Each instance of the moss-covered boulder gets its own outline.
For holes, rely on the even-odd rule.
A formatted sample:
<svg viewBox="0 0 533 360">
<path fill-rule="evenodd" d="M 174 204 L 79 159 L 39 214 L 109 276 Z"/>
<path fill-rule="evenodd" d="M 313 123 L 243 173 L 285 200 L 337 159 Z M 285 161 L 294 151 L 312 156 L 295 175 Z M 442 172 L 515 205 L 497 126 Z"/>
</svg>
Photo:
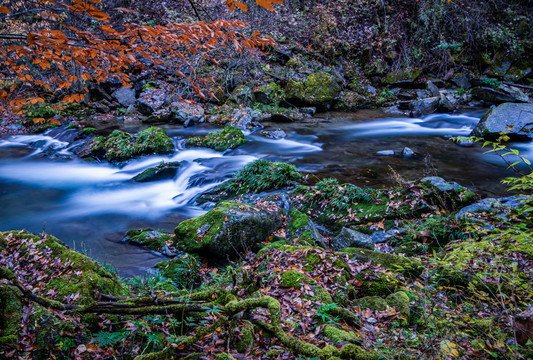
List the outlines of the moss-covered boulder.
<svg viewBox="0 0 533 360">
<path fill-rule="evenodd" d="M 393 71 L 388 73 L 385 79 L 385 84 L 391 86 L 409 88 L 417 87 L 416 83 L 415 83 L 418 78 L 422 72 L 420 69 L 403 69 L 405 70 Z M 420 86 L 426 85 L 423 82 Z"/>
<path fill-rule="evenodd" d="M 304 82 L 292 80 L 289 80 L 285 89 L 285 98 L 288 102 L 297 104 L 298 105 L 313 105 L 323 108 L 327 108 L 336 99 L 339 94 L 341 89 L 332 75 L 328 73 L 313 73 L 306 78 Z"/>
<path fill-rule="evenodd" d="M 104 156 L 110 160 L 127 160 L 137 156 L 153 154 L 163 154 L 173 152 L 174 145 L 164 130 L 156 127 L 150 127 L 134 135 L 119 130 L 115 130 L 107 137 L 100 136 L 95 138 L 91 146 L 91 153 L 96 156 Z"/>
<path fill-rule="evenodd" d="M 233 175 L 230 181 L 225 183 L 202 195 L 197 201 L 200 204 L 208 201 L 215 202 L 228 199 L 247 193 L 258 193 L 269 190 L 286 188 L 294 185 L 303 178 L 302 174 L 298 172 L 294 165 L 261 159 L 247 165 L 242 169 Z"/>
<path fill-rule="evenodd" d="M 223 130 L 212 132 L 204 137 L 192 137 L 187 140 L 187 146 L 206 147 L 211 148 L 217 151 L 223 151 L 229 149 L 234 149 L 247 141 L 244 135 L 240 129 L 233 127 L 225 127 Z"/>
<path fill-rule="evenodd" d="M 315 246 L 326 247 L 326 244 L 324 238 L 317 229 L 313 222 L 311 221 L 307 215 L 297 210 L 293 210 L 289 212 L 289 235 L 291 240 L 296 240 L 299 244 Z"/>
<path fill-rule="evenodd" d="M 172 234 L 158 231 L 148 228 L 149 229 L 135 229 L 129 230 L 126 234 L 124 241 L 134 245 L 144 246 L 150 249 L 161 253 L 168 256 L 173 256 L 176 254 L 169 248 L 169 244 L 172 244 Z"/>
<path fill-rule="evenodd" d="M 262 104 L 268 105 L 273 104 L 277 104 L 281 101 L 284 94 L 283 90 L 277 83 L 273 82 L 256 87 L 253 91 L 256 101 Z"/>
<path fill-rule="evenodd" d="M 156 181 L 160 180 L 171 179 L 175 177 L 179 168 L 181 164 L 180 162 L 164 162 L 156 166 L 149 168 L 132 178 L 133 181 L 138 182 L 145 182 Z"/>
<path fill-rule="evenodd" d="M 283 224 L 282 212 L 277 209 L 267 209 L 247 204 L 228 202 L 222 202 L 207 213 L 198 217 L 184 221 L 176 227 L 174 240 L 177 247 L 185 252 L 197 253 L 222 260 L 234 257 L 245 251 L 253 249 L 254 245 L 265 240 Z"/>
<path fill-rule="evenodd" d="M 362 261 L 372 261 L 386 268 L 400 273 L 417 275 L 421 273 L 423 269 L 423 266 L 419 260 L 415 258 L 410 258 L 393 254 L 358 248 L 345 248 L 339 252 L 342 253 L 346 253 L 352 258 Z"/>
<path fill-rule="evenodd" d="M 442 207 L 451 209 L 452 210 L 457 210 L 464 206 L 468 205 L 478 199 L 478 196 L 470 190 L 454 182 L 449 182 L 440 177 L 434 176 L 426 177 L 420 180 L 420 184 L 424 190 L 424 197 L 428 203 L 438 205 Z"/>
</svg>

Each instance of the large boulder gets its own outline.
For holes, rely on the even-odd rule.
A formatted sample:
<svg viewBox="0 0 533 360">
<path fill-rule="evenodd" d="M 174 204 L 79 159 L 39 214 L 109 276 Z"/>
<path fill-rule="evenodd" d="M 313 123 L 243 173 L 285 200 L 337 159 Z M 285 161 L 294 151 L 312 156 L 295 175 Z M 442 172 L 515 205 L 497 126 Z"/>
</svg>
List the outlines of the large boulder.
<svg viewBox="0 0 533 360">
<path fill-rule="evenodd" d="M 486 112 L 480 121 L 474 129 L 471 135 L 492 139 L 499 137 L 501 132 L 507 133 L 512 140 L 529 140 L 533 139 L 533 134 L 531 130 L 533 127 L 533 104 L 523 104 L 505 103 Z"/>
<path fill-rule="evenodd" d="M 131 88 L 125 87 L 121 87 L 113 92 L 112 95 L 117 101 L 119 104 L 125 107 L 128 107 L 135 104 L 136 98 L 136 94 L 134 89 L 130 87 Z"/>
<path fill-rule="evenodd" d="M 424 99 L 411 102 L 409 106 L 412 112 L 413 116 L 418 117 L 418 116 L 430 114 L 436 111 L 439 105 L 440 101 L 440 96 L 438 97 L 432 97 Z"/>
<path fill-rule="evenodd" d="M 285 99 L 290 102 L 295 103 L 298 105 L 314 105 L 323 108 L 328 108 L 337 97 L 339 94 L 341 89 L 332 75 L 328 73 L 313 73 L 306 78 L 304 82 L 300 81 L 290 80 L 289 81 L 285 90 L 286 94 Z"/>
<path fill-rule="evenodd" d="M 171 108 L 175 120 L 179 122 L 184 124 L 186 127 L 194 124 L 204 122 L 204 111 L 203 107 L 199 104 L 198 104 L 191 101 L 181 100 L 172 103 Z"/>
<path fill-rule="evenodd" d="M 170 153 L 174 149 L 174 145 L 171 140 L 163 129 L 155 127 L 151 127 L 139 132 L 135 136 L 119 130 L 115 130 L 107 137 L 99 136 L 94 139 L 91 145 L 91 153 L 96 156 L 104 156 L 109 160 L 127 160 L 137 156 L 144 155 Z"/>
<path fill-rule="evenodd" d="M 149 116 L 158 111 L 162 111 L 170 102 L 170 98 L 168 93 L 164 90 L 160 89 L 147 89 L 141 93 L 139 97 L 136 102 L 136 106 L 139 111 L 144 115 Z"/>
<path fill-rule="evenodd" d="M 509 86 L 502 84 L 496 89 L 489 87 L 477 87 L 472 89 L 471 92 L 472 96 L 477 99 L 497 103 L 513 102 L 520 103 L 525 103 L 529 102 L 529 97 L 517 88 Z"/>
<path fill-rule="evenodd" d="M 221 260 L 234 257 L 245 251 L 251 250 L 257 244 L 264 241 L 283 225 L 283 219 L 282 212 L 277 208 L 263 208 L 248 204 L 228 202 L 221 202 L 213 209 L 201 216 L 181 222 L 175 229 L 175 244 L 178 249 L 191 253 L 196 253 Z"/>
</svg>

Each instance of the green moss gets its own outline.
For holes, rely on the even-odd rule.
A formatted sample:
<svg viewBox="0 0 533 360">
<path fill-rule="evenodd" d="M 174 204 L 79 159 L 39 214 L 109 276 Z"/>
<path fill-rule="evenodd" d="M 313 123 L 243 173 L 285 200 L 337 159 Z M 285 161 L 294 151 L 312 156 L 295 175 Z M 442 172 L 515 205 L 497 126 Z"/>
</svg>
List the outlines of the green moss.
<svg viewBox="0 0 533 360">
<path fill-rule="evenodd" d="M 277 357 L 281 355 L 286 351 L 283 349 L 271 349 L 267 351 L 266 350 L 265 355 L 269 358 L 279 358 Z"/>
<path fill-rule="evenodd" d="M 126 239 L 131 243 L 140 245 L 156 251 L 161 251 L 168 241 L 172 240 L 170 234 L 149 229 L 144 229 L 140 230 L 131 230 L 126 233 Z"/>
<path fill-rule="evenodd" d="M 358 343 L 362 341 L 355 332 L 351 332 L 339 329 L 331 325 L 327 325 L 322 332 L 325 337 L 332 341 L 336 343 Z"/>
<path fill-rule="evenodd" d="M 340 356 L 342 359 L 361 360 L 376 360 L 380 358 L 380 355 L 376 353 L 372 353 L 364 350 L 358 346 L 351 344 L 345 344 L 340 351 Z"/>
<path fill-rule="evenodd" d="M 22 298 L 19 290 L 11 286 L 0 284 L 0 346 L 7 345 L 15 349 L 22 322 Z"/>
<path fill-rule="evenodd" d="M 149 168 L 145 170 L 141 173 L 135 176 L 132 180 L 136 182 L 146 182 L 173 178 L 177 173 L 178 169 L 180 165 L 180 162 L 164 162 L 156 166 Z"/>
<path fill-rule="evenodd" d="M 305 279 L 306 275 L 297 271 L 293 270 L 289 270 L 281 274 L 282 285 L 286 287 L 296 288 L 299 289 L 305 281 Z"/>
<path fill-rule="evenodd" d="M 215 354 L 215 359 L 218 360 L 235 360 L 235 358 L 231 355 L 227 353 L 218 353 L 220 354 Z"/>
<path fill-rule="evenodd" d="M 228 210 L 233 208 L 237 208 L 240 204 L 228 202 L 222 202 L 207 213 L 198 217 L 186 220 L 180 223 L 175 229 L 175 238 L 174 240 L 183 251 L 188 252 L 196 253 L 200 251 L 213 241 L 215 237 L 221 229 Z"/>
<path fill-rule="evenodd" d="M 320 302 L 324 304 L 329 304 L 333 303 L 333 300 L 331 296 L 328 291 L 315 283 L 314 288 L 314 293 L 313 300 Z"/>
<path fill-rule="evenodd" d="M 410 311 L 410 300 L 408 294 L 403 291 L 399 291 L 386 297 L 386 301 L 389 306 L 394 307 L 400 312 L 400 314 L 404 319 L 400 320 L 402 325 L 407 325 L 409 319 L 411 314 Z"/>
<path fill-rule="evenodd" d="M 247 320 L 244 325 L 240 327 L 240 339 L 235 343 L 234 348 L 240 353 L 246 353 L 249 349 L 253 349 L 254 341 L 254 331 L 253 324 Z"/>
<path fill-rule="evenodd" d="M 312 104 L 322 106 L 332 102 L 338 95 L 340 91 L 340 88 L 332 75 L 327 73 L 313 73 L 308 76 L 304 82 L 292 80 L 289 80 L 285 89 L 286 97 L 289 101 L 296 101 L 305 104 Z"/>
<path fill-rule="evenodd" d="M 289 228 L 292 230 L 296 230 L 300 229 L 304 227 L 308 224 L 309 220 L 309 217 L 301 212 L 297 210 L 292 210 L 294 211 L 289 212 L 290 219 Z"/>
<path fill-rule="evenodd" d="M 371 260 L 385 267 L 394 271 L 407 274 L 418 275 L 423 271 L 423 267 L 419 260 L 392 254 L 379 252 L 371 250 L 356 248 L 345 248 L 339 252 L 342 253 L 346 253 L 351 257 L 363 261 L 367 261 Z"/>
<path fill-rule="evenodd" d="M 47 235 L 44 243 L 37 247 L 40 248 L 47 246 L 51 251 L 49 256 L 59 258 L 63 263 L 72 262 L 74 271 L 68 276 L 57 277 L 50 280 L 47 284 L 46 289 L 56 289 L 59 293 L 61 297 L 79 293 L 82 297 L 76 301 L 82 304 L 86 304 L 94 302 L 94 293 L 96 289 L 101 293 L 116 295 L 122 294 L 123 288 L 121 284 L 117 278 L 87 256 L 69 249 L 59 240 L 53 236 Z M 18 239 L 28 239 L 36 242 L 42 240 L 39 236 L 26 232 L 22 231 L 20 232 L 14 232 L 13 236 Z"/>
<path fill-rule="evenodd" d="M 386 310 L 388 304 L 387 301 L 379 296 L 366 296 L 356 301 L 357 305 L 362 309 L 369 309 L 377 311 L 382 311 Z"/>
<path fill-rule="evenodd" d="M 187 145 L 192 146 L 204 147 L 208 147 L 213 149 L 217 151 L 223 151 L 229 149 L 234 149 L 247 141 L 244 135 L 240 129 L 233 127 L 226 127 L 222 130 L 213 132 L 204 137 L 192 137 L 187 140 Z"/>
<path fill-rule="evenodd" d="M 106 138 L 100 136 L 95 138 L 91 146 L 91 152 L 96 155 L 103 155 L 110 160 L 126 160 L 140 155 L 169 153 L 174 149 L 174 145 L 164 130 L 156 127 L 151 127 L 140 132 L 135 136 L 116 129 Z"/>
</svg>

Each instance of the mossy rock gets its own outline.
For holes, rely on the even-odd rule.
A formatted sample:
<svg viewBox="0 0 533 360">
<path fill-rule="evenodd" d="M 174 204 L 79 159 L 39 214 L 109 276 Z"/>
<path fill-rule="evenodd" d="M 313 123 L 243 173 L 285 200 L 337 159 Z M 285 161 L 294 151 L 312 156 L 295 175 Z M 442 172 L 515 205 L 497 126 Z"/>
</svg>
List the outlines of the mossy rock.
<svg viewBox="0 0 533 360">
<path fill-rule="evenodd" d="M 164 162 L 156 166 L 149 168 L 132 178 L 133 181 L 138 182 L 148 182 L 169 179 L 171 179 L 175 177 L 181 164 L 180 162 Z"/>
<path fill-rule="evenodd" d="M 141 131 L 134 136 L 119 130 L 114 130 L 107 138 L 100 136 L 94 139 L 90 149 L 92 154 L 98 156 L 104 156 L 110 160 L 127 160 L 137 156 L 155 154 L 165 154 L 173 151 L 174 145 L 164 130 L 156 127 L 151 127 Z"/>
<path fill-rule="evenodd" d="M 322 108 L 326 107 L 334 101 L 339 94 L 341 89 L 332 75 L 328 73 L 313 73 L 306 78 L 304 82 L 292 80 L 289 80 L 285 90 L 286 100 L 290 102 L 296 102 L 297 105 L 314 105 Z"/>
<path fill-rule="evenodd" d="M 252 323 L 248 321 L 244 321 L 246 322 L 240 327 L 240 339 L 235 343 L 233 347 L 240 353 L 245 354 L 249 349 L 253 349 L 254 341 L 254 327 Z"/>
<path fill-rule="evenodd" d="M 217 151 L 223 151 L 229 149 L 234 149 L 247 141 L 244 135 L 240 129 L 233 127 L 225 127 L 223 130 L 212 132 L 204 137 L 194 137 L 188 138 L 186 142 L 188 146 L 205 147 L 211 148 Z"/>
<path fill-rule="evenodd" d="M 268 105 L 273 104 L 278 105 L 282 99 L 284 92 L 282 88 L 275 82 L 270 82 L 272 83 L 262 85 L 254 89 L 254 96 L 257 102 Z"/>
<path fill-rule="evenodd" d="M 97 290 L 102 293 L 117 295 L 121 294 L 123 289 L 119 280 L 111 273 L 90 258 L 76 251 L 70 249 L 58 239 L 50 235 L 46 235 L 46 241 L 39 245 L 38 248 L 48 247 L 51 251 L 49 256 L 57 258 L 64 262 L 71 262 L 73 265 L 73 272 L 68 275 L 51 279 L 47 284 L 47 289 L 58 289 L 60 296 L 66 296 L 74 294 L 80 294 L 81 298 L 76 301 L 84 304 L 94 302 L 94 291 Z M 0 233 L 0 235 L 6 236 L 11 233 L 17 239 L 21 240 L 23 239 L 37 242 L 41 241 L 41 237 L 25 231 L 18 231 L 16 232 L 6 232 Z"/>
<path fill-rule="evenodd" d="M 22 298 L 20 290 L 12 286 L 9 286 L 5 284 L 0 284 L 0 349 L 5 345 L 15 349 L 22 320 Z"/>
<path fill-rule="evenodd" d="M 282 225 L 283 221 L 281 212 L 274 210 L 265 210 L 251 205 L 226 201 L 219 204 L 207 213 L 198 217 L 184 221 L 175 228 L 175 245 L 184 252 L 195 253 L 215 257 L 224 260 L 228 257 L 233 257 L 244 251 L 253 249 L 254 245 L 264 241 L 276 230 Z"/>
<path fill-rule="evenodd" d="M 388 295 L 385 299 L 388 305 L 395 308 L 399 311 L 400 315 L 403 319 L 400 320 L 400 324 L 403 326 L 407 325 L 411 315 L 410 308 L 410 301 L 409 297 L 406 292 L 402 291 L 397 291 L 396 293 Z"/>
<path fill-rule="evenodd" d="M 323 335 L 331 341 L 335 343 L 352 343 L 356 344 L 361 343 L 362 340 L 355 332 L 342 330 L 335 327 L 331 325 L 327 325 L 322 331 Z"/>
<path fill-rule="evenodd" d="M 383 311 L 387 309 L 388 304 L 386 300 L 379 296 L 365 296 L 365 297 L 358 299 L 355 303 L 362 309 L 368 309 L 366 308 L 376 311 Z"/>
<path fill-rule="evenodd" d="M 417 276 L 423 271 L 423 266 L 418 259 L 414 259 L 392 254 L 365 249 L 355 248 L 345 248 L 338 253 L 347 253 L 351 257 L 363 261 L 367 261 L 371 260 L 378 264 L 379 264 L 388 269 L 405 274 Z"/>
<path fill-rule="evenodd" d="M 125 237 L 125 241 L 132 244 L 137 245 L 144 246 L 152 250 L 160 252 L 164 252 L 163 248 L 167 247 L 167 242 L 172 240 L 171 234 L 150 229 L 132 229 L 127 232 Z"/>
<path fill-rule="evenodd" d="M 420 185 L 424 191 L 424 197 L 429 204 L 434 204 L 451 210 L 452 211 L 457 210 L 476 201 L 478 197 L 474 192 L 454 182 L 449 182 L 439 177 L 433 176 L 431 177 L 427 177 L 420 180 Z"/>
<path fill-rule="evenodd" d="M 293 210 L 289 212 L 289 233 L 290 239 L 298 239 L 298 243 L 302 245 L 317 246 L 325 247 L 325 242 L 324 238 L 318 231 L 313 223 L 306 214 L 303 213 L 298 210 Z"/>
<path fill-rule="evenodd" d="M 324 304 L 329 304 L 333 303 L 331 296 L 328 291 L 318 285 L 317 285 L 316 281 L 311 278 L 305 274 L 294 270 L 289 270 L 281 273 L 281 282 L 283 286 L 292 288 L 299 289 L 305 284 L 313 286 L 314 294 L 313 299 L 321 302 Z"/>
<path fill-rule="evenodd" d="M 398 71 L 392 71 L 388 73 L 385 79 L 385 84 L 392 86 L 409 87 L 407 88 L 416 87 L 414 84 L 422 72 L 420 69 L 406 69 Z"/>
</svg>

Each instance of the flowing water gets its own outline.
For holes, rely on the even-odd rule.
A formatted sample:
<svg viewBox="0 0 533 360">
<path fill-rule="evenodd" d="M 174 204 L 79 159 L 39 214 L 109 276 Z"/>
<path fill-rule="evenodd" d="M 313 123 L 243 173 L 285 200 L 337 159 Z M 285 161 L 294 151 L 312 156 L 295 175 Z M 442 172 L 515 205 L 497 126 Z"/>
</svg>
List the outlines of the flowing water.
<svg viewBox="0 0 533 360">
<path fill-rule="evenodd" d="M 500 196 L 505 194 L 505 189 L 499 182 L 507 174 L 504 163 L 496 157 L 487 155 L 478 147 L 461 147 L 446 139 L 450 136 L 467 136 L 482 116 L 483 111 L 461 114 L 440 114 L 417 118 L 392 117 L 378 111 L 363 111 L 352 114 L 328 113 L 298 123 L 284 124 L 267 124 L 287 132 L 286 138 L 273 140 L 254 133 L 246 133 L 248 142 L 234 150 L 223 153 L 201 148 L 184 148 L 184 138 L 212 130 L 208 125 L 185 128 L 166 124 L 165 129 L 174 142 L 175 150 L 172 154 L 147 156 L 120 165 L 82 161 L 71 155 L 75 133 L 71 130 L 53 131 L 40 135 L 17 135 L 0 139 L 0 230 L 25 229 L 34 232 L 45 231 L 59 238 L 72 247 L 116 267 L 123 275 L 139 274 L 164 258 L 147 250 L 129 245 L 121 241 L 126 231 L 132 228 L 150 227 L 171 231 L 181 220 L 202 214 L 206 210 L 192 205 L 195 197 L 221 183 L 246 164 L 260 158 L 293 163 L 302 171 L 309 172 L 310 183 L 329 175 L 359 185 L 382 187 L 392 184 L 399 175 L 411 181 L 425 175 L 438 175 L 452 180 L 488 196 Z M 163 161 L 181 161 L 182 165 L 175 179 L 144 183 L 129 182 L 133 176 Z M 411 158 L 381 156 L 375 153 L 382 150 L 395 150 L 398 154 L 405 146 L 410 148 L 417 154 Z M 532 151 L 527 145 L 522 145 L 524 151 Z"/>
</svg>

